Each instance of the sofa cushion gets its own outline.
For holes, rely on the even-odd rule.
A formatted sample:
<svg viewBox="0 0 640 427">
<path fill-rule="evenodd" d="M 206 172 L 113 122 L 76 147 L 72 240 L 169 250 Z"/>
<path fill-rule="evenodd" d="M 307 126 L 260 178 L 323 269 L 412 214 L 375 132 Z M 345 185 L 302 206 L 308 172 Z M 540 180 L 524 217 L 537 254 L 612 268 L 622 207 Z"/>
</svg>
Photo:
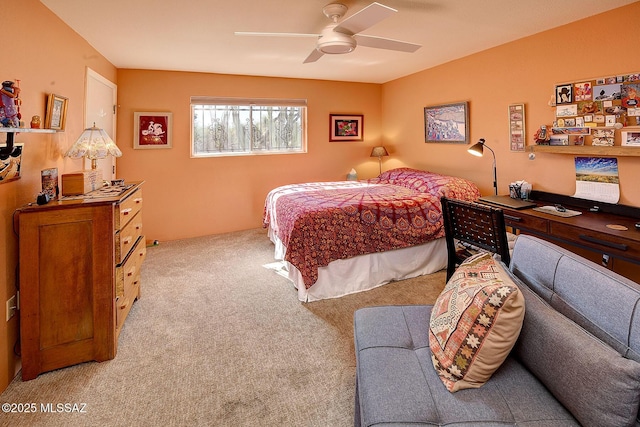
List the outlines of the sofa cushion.
<svg viewBox="0 0 640 427">
<path fill-rule="evenodd" d="M 640 364 L 624 357 L 572 321 L 556 311 L 536 293 L 523 284 L 520 287 L 526 302 L 526 311 L 521 333 L 513 352 L 522 362 L 576 418 L 583 426 L 634 426 L 640 399 Z"/>
<path fill-rule="evenodd" d="M 483 385 L 503 362 L 511 350 L 521 329 L 524 312 L 524 302 L 519 290 L 504 269 L 498 267 L 499 261 L 495 261 L 490 253 L 481 253 L 465 260 L 453 275 L 436 301 L 429 321 L 429 344 L 433 355 L 432 360 L 433 366 L 447 389 L 452 392 L 468 388 L 477 388 Z"/>
</svg>

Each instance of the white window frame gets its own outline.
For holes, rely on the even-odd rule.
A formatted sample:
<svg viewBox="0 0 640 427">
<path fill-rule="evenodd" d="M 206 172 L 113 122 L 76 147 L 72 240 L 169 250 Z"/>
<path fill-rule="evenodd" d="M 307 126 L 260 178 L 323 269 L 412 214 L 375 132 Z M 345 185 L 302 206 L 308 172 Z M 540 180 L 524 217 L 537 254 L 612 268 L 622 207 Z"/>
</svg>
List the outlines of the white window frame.
<svg viewBox="0 0 640 427">
<path fill-rule="evenodd" d="M 304 99 L 278 99 L 256 98 L 230 98 L 199 96 L 192 96 L 190 101 L 191 109 L 191 136 L 190 140 L 191 144 L 191 157 L 196 158 L 258 155 L 293 154 L 307 153 L 307 101 Z M 250 145 L 247 149 L 211 151 L 203 151 L 196 148 L 196 126 L 195 122 L 197 110 L 203 115 L 204 109 L 198 109 L 198 107 L 203 105 L 208 105 L 226 107 L 239 107 L 247 111 L 252 122 L 252 126 L 248 126 L 249 132 L 253 132 L 255 128 L 253 116 L 254 112 L 266 107 L 291 107 L 300 109 L 300 127 L 299 129 L 300 147 L 292 148 L 277 148 L 273 149 L 265 148 L 255 148 Z M 252 133 L 249 137 L 249 141 L 253 141 L 254 137 Z M 205 127 L 204 121 L 202 127 L 203 131 Z"/>
</svg>

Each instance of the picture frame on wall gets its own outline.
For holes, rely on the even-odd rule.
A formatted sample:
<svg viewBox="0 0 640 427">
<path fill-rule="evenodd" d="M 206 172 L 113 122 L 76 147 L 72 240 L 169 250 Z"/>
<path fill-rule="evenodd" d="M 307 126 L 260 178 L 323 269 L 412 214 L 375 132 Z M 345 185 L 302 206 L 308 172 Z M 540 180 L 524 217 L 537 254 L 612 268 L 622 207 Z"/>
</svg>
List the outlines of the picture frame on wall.
<svg viewBox="0 0 640 427">
<path fill-rule="evenodd" d="M 561 85 L 556 85 L 556 105 L 567 104 L 571 104 L 573 101 L 573 84 L 565 84 Z"/>
<path fill-rule="evenodd" d="M 172 112 L 134 112 L 134 149 L 155 149 L 172 148 Z"/>
<path fill-rule="evenodd" d="M 469 143 L 469 124 L 468 101 L 456 103 L 424 107 L 425 135 L 425 143 Z"/>
<path fill-rule="evenodd" d="M 640 129 L 632 131 L 625 131 L 621 132 L 621 146 L 627 146 L 640 147 Z"/>
<path fill-rule="evenodd" d="M 359 114 L 330 114 L 330 136 L 329 140 L 332 142 L 345 141 L 363 141 L 364 122 L 364 116 Z"/>
<path fill-rule="evenodd" d="M 8 150 L 0 157 L 0 184 L 20 179 L 21 173 L 22 156 L 24 145 L 23 143 L 15 143 L 12 148 L 7 149 L 6 144 L 0 145 L 0 149 Z"/>
<path fill-rule="evenodd" d="M 68 104 L 68 98 L 55 94 L 49 94 L 47 97 L 47 105 L 45 115 L 45 128 L 55 130 L 64 131 L 66 123 L 66 119 Z"/>
<path fill-rule="evenodd" d="M 525 128 L 525 105 L 522 103 L 518 104 L 512 104 L 508 106 L 509 120 L 509 131 L 510 151 L 525 151 L 525 137 L 526 133 Z"/>
</svg>

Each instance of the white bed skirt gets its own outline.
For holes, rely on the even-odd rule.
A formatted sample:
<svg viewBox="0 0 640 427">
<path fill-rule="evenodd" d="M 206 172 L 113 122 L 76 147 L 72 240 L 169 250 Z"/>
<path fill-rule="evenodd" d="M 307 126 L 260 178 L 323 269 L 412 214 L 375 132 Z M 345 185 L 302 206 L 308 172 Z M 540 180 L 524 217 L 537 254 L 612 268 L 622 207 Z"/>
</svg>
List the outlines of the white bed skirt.
<svg viewBox="0 0 640 427">
<path fill-rule="evenodd" d="M 291 263 L 285 262 L 289 277 L 298 291 L 298 300 L 306 302 L 338 297 L 371 289 L 394 281 L 406 279 L 436 272 L 446 267 L 447 261 L 446 241 L 443 237 L 421 245 L 384 252 L 357 256 L 352 258 L 333 261 L 328 266 L 319 268 L 317 281 L 307 290 L 300 273 Z M 284 259 L 286 248 L 277 236 L 269 230 L 269 236 L 275 247 L 275 259 L 280 260 Z"/>
</svg>

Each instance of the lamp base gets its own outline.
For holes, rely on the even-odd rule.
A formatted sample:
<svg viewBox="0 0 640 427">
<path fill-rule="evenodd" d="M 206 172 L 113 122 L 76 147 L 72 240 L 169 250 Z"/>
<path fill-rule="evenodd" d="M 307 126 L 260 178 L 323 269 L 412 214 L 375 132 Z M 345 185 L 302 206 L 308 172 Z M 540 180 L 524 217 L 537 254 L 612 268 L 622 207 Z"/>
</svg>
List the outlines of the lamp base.
<svg viewBox="0 0 640 427">
<path fill-rule="evenodd" d="M 102 171 L 98 169 L 91 169 L 89 170 L 85 170 L 62 175 L 62 190 L 61 192 L 63 196 L 80 195 L 99 189 L 102 185 Z"/>
</svg>

